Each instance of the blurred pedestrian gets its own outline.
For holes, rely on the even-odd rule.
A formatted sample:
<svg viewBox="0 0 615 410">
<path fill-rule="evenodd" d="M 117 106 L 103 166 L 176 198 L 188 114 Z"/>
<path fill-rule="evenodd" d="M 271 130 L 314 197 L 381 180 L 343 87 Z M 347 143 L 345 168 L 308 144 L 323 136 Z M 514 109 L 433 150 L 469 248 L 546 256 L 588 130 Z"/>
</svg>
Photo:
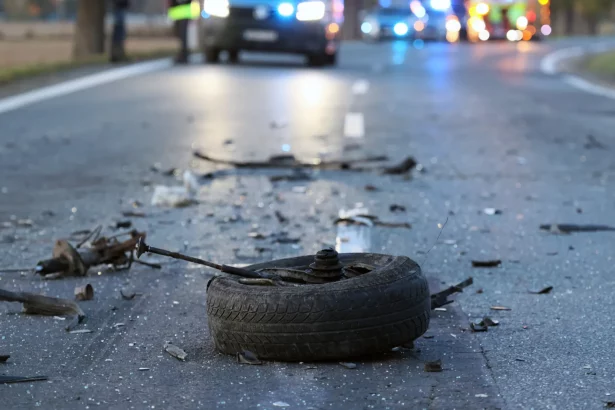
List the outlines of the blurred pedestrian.
<svg viewBox="0 0 615 410">
<path fill-rule="evenodd" d="M 111 63 L 116 63 L 126 61 L 127 57 L 125 51 L 126 29 L 126 13 L 130 5 L 130 0 L 112 0 L 113 13 L 114 17 L 114 22 L 111 42 L 110 59 Z"/>
<path fill-rule="evenodd" d="M 199 10 L 198 3 L 194 2 L 191 0 L 168 0 L 168 16 L 174 23 L 175 34 L 180 43 L 180 48 L 177 56 L 175 60 L 176 64 L 187 64 L 189 55 L 188 40 L 188 30 L 190 21 L 199 16 Z"/>
</svg>

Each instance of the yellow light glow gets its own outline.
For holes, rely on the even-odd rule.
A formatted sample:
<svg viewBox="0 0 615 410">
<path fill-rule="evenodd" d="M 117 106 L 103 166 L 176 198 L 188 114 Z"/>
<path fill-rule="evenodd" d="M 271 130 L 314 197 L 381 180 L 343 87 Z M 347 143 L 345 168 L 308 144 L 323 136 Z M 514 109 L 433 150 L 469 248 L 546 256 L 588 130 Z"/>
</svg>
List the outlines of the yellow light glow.
<svg viewBox="0 0 615 410">
<path fill-rule="evenodd" d="M 423 22 L 421 21 L 417 21 L 414 23 L 414 27 L 415 31 L 420 32 L 424 30 L 425 26 Z"/>
<path fill-rule="evenodd" d="M 517 24 L 517 28 L 521 30 L 525 30 L 528 26 L 529 23 L 527 18 L 525 16 L 521 16 L 517 19 L 516 24 Z"/>
<path fill-rule="evenodd" d="M 328 31 L 333 34 L 335 34 L 339 32 L 339 25 L 335 23 L 330 23 L 328 27 Z"/>
<path fill-rule="evenodd" d="M 542 6 L 549 4 L 550 1 L 548 0 L 538 0 L 539 2 L 539 4 L 544 5 Z"/>
<path fill-rule="evenodd" d="M 448 31 L 446 35 L 446 38 L 448 42 L 453 43 L 458 41 L 459 37 L 459 32 L 457 31 Z"/>
<path fill-rule="evenodd" d="M 533 36 L 531 32 L 528 30 L 524 30 L 522 39 L 525 41 L 529 41 L 532 37 Z"/>
<path fill-rule="evenodd" d="M 480 3 L 476 5 L 476 13 L 479 15 L 485 15 L 489 13 L 490 9 L 489 5 L 485 3 Z"/>
</svg>

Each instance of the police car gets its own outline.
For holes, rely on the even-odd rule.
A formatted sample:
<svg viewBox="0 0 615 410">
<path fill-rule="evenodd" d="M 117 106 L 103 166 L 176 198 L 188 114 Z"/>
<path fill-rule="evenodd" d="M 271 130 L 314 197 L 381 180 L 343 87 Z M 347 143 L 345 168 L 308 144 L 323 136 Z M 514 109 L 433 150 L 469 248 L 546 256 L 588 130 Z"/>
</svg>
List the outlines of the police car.
<svg viewBox="0 0 615 410">
<path fill-rule="evenodd" d="M 218 63 L 221 51 L 227 51 L 230 62 L 237 62 L 240 51 L 282 52 L 306 55 L 308 63 L 313 66 L 335 65 L 339 47 L 341 26 L 343 21 L 343 0 L 204 0 L 202 15 L 202 33 L 205 60 L 210 63 Z"/>
</svg>

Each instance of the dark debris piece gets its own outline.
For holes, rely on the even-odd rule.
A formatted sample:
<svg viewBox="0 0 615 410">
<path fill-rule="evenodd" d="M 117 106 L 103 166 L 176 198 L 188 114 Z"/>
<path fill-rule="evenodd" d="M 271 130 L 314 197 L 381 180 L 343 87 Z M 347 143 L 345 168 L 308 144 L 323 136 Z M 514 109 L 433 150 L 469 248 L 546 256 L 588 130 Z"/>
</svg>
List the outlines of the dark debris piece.
<svg viewBox="0 0 615 410">
<path fill-rule="evenodd" d="M 606 225 L 587 225 L 565 224 L 544 224 L 540 225 L 540 229 L 556 234 L 568 234 L 576 232 L 594 232 L 615 231 L 615 227 L 613 227 Z"/>
<path fill-rule="evenodd" d="M 482 261 L 476 260 L 472 260 L 472 265 L 473 267 L 484 268 L 498 267 L 503 262 L 500 260 L 488 260 Z"/>
<path fill-rule="evenodd" d="M 120 293 L 123 299 L 126 300 L 133 300 L 136 295 L 137 294 L 133 291 L 126 289 L 120 289 Z"/>
<path fill-rule="evenodd" d="M 243 350 L 242 352 L 237 353 L 237 359 L 238 363 L 242 364 L 255 365 L 261 365 L 264 363 L 252 352 L 247 350 Z"/>
<path fill-rule="evenodd" d="M 450 287 L 440 292 L 431 295 L 431 308 L 433 309 L 444 306 L 453 302 L 448 300 L 448 296 L 457 293 L 463 292 L 463 289 L 473 284 L 473 279 L 474 278 L 470 277 L 462 282 L 456 285 Z"/>
<path fill-rule="evenodd" d="M 128 229 L 132 227 L 132 222 L 129 220 L 126 220 L 122 221 L 117 221 L 115 225 L 115 229 Z"/>
<path fill-rule="evenodd" d="M 396 175 L 403 174 L 409 172 L 416 167 L 417 163 L 413 157 L 408 157 L 399 164 L 391 167 L 383 167 L 383 174 Z"/>
<path fill-rule="evenodd" d="M 365 185 L 364 190 L 370 192 L 379 191 L 379 187 L 378 189 L 376 186 L 369 184 L 367 185 Z"/>
<path fill-rule="evenodd" d="M 596 139 L 593 135 L 589 134 L 588 134 L 586 139 L 586 143 L 584 144 L 584 148 L 589 150 L 590 149 L 600 149 L 605 150 L 607 149 L 606 145 L 605 145 Z"/>
<path fill-rule="evenodd" d="M 483 324 L 489 327 L 494 327 L 499 325 L 499 321 L 491 319 L 492 318 L 485 316 L 482 320 Z"/>
<path fill-rule="evenodd" d="M 529 291 L 530 294 L 548 294 L 553 290 L 553 286 L 548 286 L 538 291 Z"/>
<path fill-rule="evenodd" d="M 391 206 L 390 204 L 389 210 L 392 212 L 404 212 L 406 211 L 406 207 L 402 205 L 396 204 L 392 204 Z"/>
<path fill-rule="evenodd" d="M 10 357 L 10 355 L 0 355 L 0 363 L 5 363 Z"/>
<path fill-rule="evenodd" d="M 274 175 L 270 177 L 270 181 L 273 182 L 288 181 L 295 182 L 304 181 L 308 181 L 312 180 L 312 176 L 304 171 L 299 169 L 294 172 L 290 174 L 278 175 Z"/>
<path fill-rule="evenodd" d="M 279 223 L 284 224 L 288 223 L 289 221 L 289 219 L 279 211 L 275 211 L 275 215 Z"/>
<path fill-rule="evenodd" d="M 607 408 L 615 408 L 615 401 L 608 401 L 604 402 L 604 407 Z"/>
<path fill-rule="evenodd" d="M 425 362 L 424 367 L 425 372 L 442 372 L 442 363 L 440 359 L 438 360 L 429 362 Z"/>
<path fill-rule="evenodd" d="M 40 381 L 44 381 L 48 380 L 48 376 L 35 376 L 31 377 L 13 376 L 0 376 L 0 384 L 22 383 L 27 382 Z"/>
<path fill-rule="evenodd" d="M 124 217 L 129 217 L 142 218 L 146 217 L 146 214 L 144 212 L 130 211 L 121 212 Z"/>
<path fill-rule="evenodd" d="M 477 320 L 470 323 L 470 327 L 473 333 L 474 332 L 484 332 L 488 331 L 488 327 L 484 322 L 483 320 Z"/>
</svg>

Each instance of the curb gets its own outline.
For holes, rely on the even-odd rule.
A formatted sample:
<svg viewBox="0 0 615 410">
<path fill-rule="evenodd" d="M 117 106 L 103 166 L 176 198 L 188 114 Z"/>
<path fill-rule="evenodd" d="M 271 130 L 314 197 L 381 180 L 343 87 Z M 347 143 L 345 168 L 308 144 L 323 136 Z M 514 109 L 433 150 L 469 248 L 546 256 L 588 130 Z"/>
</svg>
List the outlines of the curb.
<svg viewBox="0 0 615 410">
<path fill-rule="evenodd" d="M 615 100 L 615 88 L 602 85 L 578 75 L 568 73 L 560 68 L 566 63 L 583 57 L 610 51 L 615 51 L 615 43 L 603 43 L 585 47 L 578 46 L 558 50 L 551 53 L 544 57 L 540 63 L 540 70 L 545 74 L 551 76 L 561 76 L 562 81 L 572 86 L 585 92 Z"/>
</svg>

